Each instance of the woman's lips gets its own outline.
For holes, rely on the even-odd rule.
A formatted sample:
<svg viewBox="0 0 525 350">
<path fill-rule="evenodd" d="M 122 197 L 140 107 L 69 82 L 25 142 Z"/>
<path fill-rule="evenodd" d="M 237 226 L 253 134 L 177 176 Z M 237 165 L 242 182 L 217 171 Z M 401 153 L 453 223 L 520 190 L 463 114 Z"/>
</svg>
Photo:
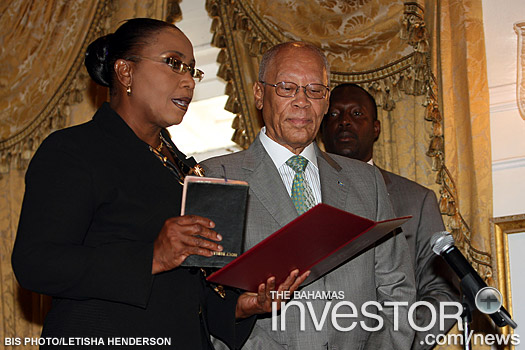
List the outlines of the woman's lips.
<svg viewBox="0 0 525 350">
<path fill-rule="evenodd" d="M 190 98 L 183 97 L 181 98 L 173 98 L 172 101 L 177 107 L 185 111 L 187 110 L 191 100 Z"/>
</svg>

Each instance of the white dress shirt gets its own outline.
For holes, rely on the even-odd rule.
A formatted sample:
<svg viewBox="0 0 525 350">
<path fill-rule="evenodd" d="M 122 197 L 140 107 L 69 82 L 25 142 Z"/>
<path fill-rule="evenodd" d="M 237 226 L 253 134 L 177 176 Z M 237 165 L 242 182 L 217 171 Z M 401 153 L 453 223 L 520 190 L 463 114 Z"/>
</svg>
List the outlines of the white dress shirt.
<svg viewBox="0 0 525 350">
<path fill-rule="evenodd" d="M 264 126 L 260 132 L 260 140 L 267 153 L 268 153 L 275 165 L 290 196 L 291 192 L 295 171 L 285 163 L 289 158 L 295 155 L 288 149 L 269 138 L 266 134 L 266 129 Z M 317 164 L 317 159 L 313 143 L 311 143 L 299 154 L 308 160 L 306 168 L 304 172 L 305 180 L 312 191 L 314 198 L 315 204 L 321 203 L 321 191 L 319 174 L 319 170 Z"/>
</svg>

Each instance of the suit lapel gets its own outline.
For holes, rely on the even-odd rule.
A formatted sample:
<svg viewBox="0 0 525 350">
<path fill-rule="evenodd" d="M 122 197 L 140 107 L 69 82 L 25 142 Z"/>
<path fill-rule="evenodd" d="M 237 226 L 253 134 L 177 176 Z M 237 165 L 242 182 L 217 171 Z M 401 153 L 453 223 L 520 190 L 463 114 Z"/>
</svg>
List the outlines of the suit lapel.
<svg viewBox="0 0 525 350">
<path fill-rule="evenodd" d="M 336 161 L 330 157 L 327 153 L 323 152 L 316 146 L 317 159 L 318 163 L 320 179 L 322 199 L 322 202 L 340 209 L 346 209 L 346 202 L 348 195 L 348 189 L 349 183 L 347 183 L 345 178 L 341 172 L 342 169 Z"/>
<path fill-rule="evenodd" d="M 387 187 L 392 184 L 392 181 L 390 179 L 388 172 L 387 172 L 381 168 L 374 164 L 376 167 L 380 172 Z"/>
<path fill-rule="evenodd" d="M 298 216 L 298 214 L 277 170 L 272 160 L 257 137 L 246 153 L 246 156 L 243 161 L 243 168 L 246 174 L 246 180 L 250 184 L 250 188 L 253 193 L 270 214 L 278 223 L 282 227 Z"/>
</svg>

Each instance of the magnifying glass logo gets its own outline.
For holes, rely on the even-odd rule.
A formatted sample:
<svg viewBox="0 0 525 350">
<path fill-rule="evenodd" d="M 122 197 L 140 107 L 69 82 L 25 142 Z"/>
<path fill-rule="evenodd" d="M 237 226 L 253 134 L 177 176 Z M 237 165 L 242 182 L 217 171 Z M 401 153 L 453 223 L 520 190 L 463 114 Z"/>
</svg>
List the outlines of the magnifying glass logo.
<svg viewBox="0 0 525 350">
<path fill-rule="evenodd" d="M 478 310 L 486 314 L 491 314 L 499 311 L 502 305 L 502 296 L 500 292 L 496 288 L 492 287 L 485 287 L 480 289 L 476 295 L 475 299 L 475 303 Z"/>
</svg>

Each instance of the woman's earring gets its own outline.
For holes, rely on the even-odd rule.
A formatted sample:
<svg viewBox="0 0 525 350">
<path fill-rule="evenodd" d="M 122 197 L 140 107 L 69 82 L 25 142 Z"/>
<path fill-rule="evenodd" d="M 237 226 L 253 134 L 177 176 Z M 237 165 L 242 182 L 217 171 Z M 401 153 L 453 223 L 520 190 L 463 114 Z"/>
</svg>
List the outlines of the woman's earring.
<svg viewBox="0 0 525 350">
<path fill-rule="evenodd" d="M 131 94 L 131 85 L 127 86 L 127 87 L 126 91 L 128 96 L 132 95 Z"/>
</svg>

